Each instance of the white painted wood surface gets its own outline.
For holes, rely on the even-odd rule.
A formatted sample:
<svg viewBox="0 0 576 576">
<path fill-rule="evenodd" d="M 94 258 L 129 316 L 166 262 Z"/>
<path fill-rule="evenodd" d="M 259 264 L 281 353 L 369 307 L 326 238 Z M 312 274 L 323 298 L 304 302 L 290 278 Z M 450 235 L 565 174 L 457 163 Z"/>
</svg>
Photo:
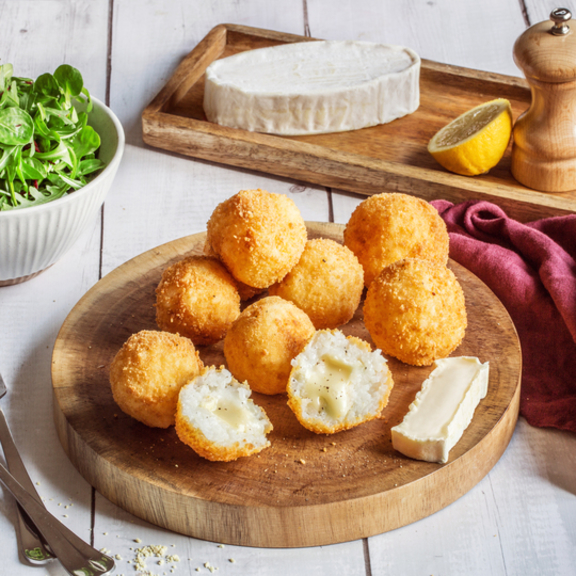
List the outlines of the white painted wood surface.
<svg viewBox="0 0 576 576">
<path fill-rule="evenodd" d="M 166 81 L 179 62 L 216 23 L 231 22 L 326 38 L 373 40 L 412 46 L 425 58 L 518 76 L 511 54 L 513 42 L 526 26 L 546 18 L 554 4 L 546 0 L 403 0 L 287 0 L 281 3 L 267 0 L 82 0 L 0 0 L 1 62 L 12 62 L 18 75 L 36 76 L 65 62 L 78 66 L 94 96 L 108 100 L 126 128 L 128 148 L 102 215 L 81 238 L 72 251 L 46 272 L 22 285 L 0 289 L 0 369 L 11 391 L 1 402 L 23 457 L 48 507 L 78 534 L 119 556 L 117 574 L 134 574 L 134 549 L 143 545 L 165 544 L 181 561 L 163 566 L 149 559 L 147 568 L 154 574 L 208 574 L 207 561 L 223 575 L 281 576 L 298 573 L 364 575 L 571 575 L 576 573 L 576 436 L 567 433 L 531 428 L 521 419 L 508 450 L 489 475 L 464 497 L 433 516 L 398 530 L 365 540 L 325 547 L 289 550 L 225 547 L 173 534 L 140 521 L 95 493 L 68 461 L 55 434 L 51 411 L 50 354 L 58 329 L 75 303 L 100 277 L 137 254 L 178 237 L 201 231 L 216 204 L 241 189 L 258 187 L 291 195 L 307 220 L 345 222 L 361 197 L 181 157 L 143 146 L 140 125 L 140 112 Z M 14 531 L 15 507 L 10 496 L 0 489 L 0 575 L 64 574 L 57 562 L 42 568 L 28 568 L 18 561 Z"/>
</svg>

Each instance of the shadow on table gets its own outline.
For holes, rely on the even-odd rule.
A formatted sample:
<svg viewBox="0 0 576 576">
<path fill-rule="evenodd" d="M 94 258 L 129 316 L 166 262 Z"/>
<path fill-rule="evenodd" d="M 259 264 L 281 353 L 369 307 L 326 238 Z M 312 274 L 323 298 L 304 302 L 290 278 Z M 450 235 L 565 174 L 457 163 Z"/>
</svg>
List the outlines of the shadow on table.
<svg viewBox="0 0 576 576">
<path fill-rule="evenodd" d="M 566 431 L 549 428 L 534 428 L 524 423 L 530 434 L 535 458 L 535 464 L 541 477 L 545 478 L 557 487 L 576 496 L 576 434 Z"/>
</svg>

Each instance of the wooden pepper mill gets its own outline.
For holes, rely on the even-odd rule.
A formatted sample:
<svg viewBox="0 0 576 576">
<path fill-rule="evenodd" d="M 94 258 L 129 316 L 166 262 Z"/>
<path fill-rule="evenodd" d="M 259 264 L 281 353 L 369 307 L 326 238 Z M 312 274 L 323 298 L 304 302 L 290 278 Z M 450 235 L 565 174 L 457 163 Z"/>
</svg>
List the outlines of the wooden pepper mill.
<svg viewBox="0 0 576 576">
<path fill-rule="evenodd" d="M 525 186 L 539 191 L 552 192 L 576 190 L 576 23 L 570 27 L 571 12 L 564 8 L 558 8 L 552 11 L 550 19 L 530 27 L 516 41 L 513 52 L 516 64 L 522 69 L 531 88 L 532 100 L 530 108 L 518 118 L 514 126 L 511 170 L 514 177 Z"/>
</svg>

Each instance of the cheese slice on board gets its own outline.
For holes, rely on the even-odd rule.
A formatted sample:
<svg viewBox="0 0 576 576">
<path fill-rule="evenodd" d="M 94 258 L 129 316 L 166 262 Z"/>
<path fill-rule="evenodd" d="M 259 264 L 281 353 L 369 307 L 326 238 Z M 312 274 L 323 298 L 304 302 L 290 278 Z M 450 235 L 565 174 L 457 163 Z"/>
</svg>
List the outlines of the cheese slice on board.
<svg viewBox="0 0 576 576">
<path fill-rule="evenodd" d="M 489 362 L 481 364 L 477 357 L 466 357 L 462 356 L 435 360 L 436 367 L 417 394 L 402 422 L 391 429 L 393 447 L 408 457 L 424 461 L 446 463 L 451 449 L 456 444 L 471 421 L 475 410 L 480 400 L 486 396 L 489 377 Z"/>
<path fill-rule="evenodd" d="M 385 123 L 415 111 L 419 105 L 419 83 L 420 57 L 412 50 L 404 47 L 352 41 L 314 41 L 282 45 L 247 51 L 215 61 L 207 68 L 204 97 L 204 110 L 209 121 L 225 126 L 253 131 L 284 135 L 299 135 L 353 130 Z"/>
</svg>

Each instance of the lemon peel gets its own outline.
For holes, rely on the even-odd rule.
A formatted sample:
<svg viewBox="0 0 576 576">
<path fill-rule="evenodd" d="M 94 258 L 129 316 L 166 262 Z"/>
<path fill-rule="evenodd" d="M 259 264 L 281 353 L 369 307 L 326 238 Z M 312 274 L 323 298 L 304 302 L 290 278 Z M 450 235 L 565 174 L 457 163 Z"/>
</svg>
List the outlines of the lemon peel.
<svg viewBox="0 0 576 576">
<path fill-rule="evenodd" d="M 461 115 L 440 130 L 433 136 L 428 145 L 428 150 L 438 163 L 448 170 L 458 174 L 471 176 L 486 173 L 500 161 L 508 146 L 512 132 L 513 120 L 510 102 L 505 99 L 495 99 L 475 107 Z"/>
</svg>

